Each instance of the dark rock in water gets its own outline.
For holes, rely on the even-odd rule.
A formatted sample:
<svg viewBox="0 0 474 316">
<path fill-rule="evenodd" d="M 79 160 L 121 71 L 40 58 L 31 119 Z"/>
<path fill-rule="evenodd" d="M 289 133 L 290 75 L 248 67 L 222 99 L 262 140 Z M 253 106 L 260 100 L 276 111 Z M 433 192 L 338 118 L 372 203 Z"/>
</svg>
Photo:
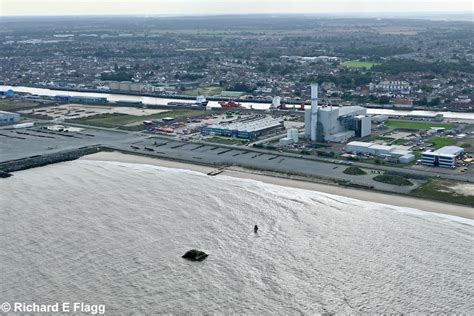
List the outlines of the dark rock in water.
<svg viewBox="0 0 474 316">
<path fill-rule="evenodd" d="M 10 173 L 6 172 L 0 170 L 0 178 L 7 178 L 12 176 Z"/>
<path fill-rule="evenodd" d="M 192 261 L 202 261 L 209 255 L 204 252 L 194 249 L 188 251 L 181 257 Z"/>
</svg>

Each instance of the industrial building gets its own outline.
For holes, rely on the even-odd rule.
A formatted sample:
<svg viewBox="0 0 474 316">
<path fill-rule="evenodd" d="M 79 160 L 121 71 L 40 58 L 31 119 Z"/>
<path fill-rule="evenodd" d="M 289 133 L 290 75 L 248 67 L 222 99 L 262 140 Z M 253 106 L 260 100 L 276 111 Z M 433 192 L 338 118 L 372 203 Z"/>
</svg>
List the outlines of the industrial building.
<svg viewBox="0 0 474 316">
<path fill-rule="evenodd" d="M 254 117 L 233 121 L 232 122 L 206 126 L 201 128 L 201 133 L 204 135 L 214 135 L 219 136 L 240 138 L 249 139 L 255 139 L 259 136 L 267 132 L 284 126 L 281 119 L 277 119 L 270 117 L 254 116 Z"/>
<path fill-rule="evenodd" d="M 8 112 L 4 111 L 0 111 L 0 126 L 6 125 L 10 125 L 15 124 L 20 121 L 20 115 L 16 113 Z"/>
<path fill-rule="evenodd" d="M 0 96 L 1 96 L 9 98 L 14 96 L 15 94 L 14 90 L 10 89 L 6 90 L 0 90 Z"/>
<path fill-rule="evenodd" d="M 149 91 L 151 90 L 151 86 L 142 83 L 138 83 L 130 81 L 108 81 L 104 83 L 109 89 L 114 91 L 131 92 L 140 92 Z"/>
<path fill-rule="evenodd" d="M 67 95 L 57 95 L 53 98 L 57 101 L 65 103 L 69 103 L 71 97 Z"/>
<path fill-rule="evenodd" d="M 70 98 L 70 102 L 73 103 L 92 104 L 107 104 L 107 98 L 105 97 L 99 97 L 79 96 L 71 96 Z"/>
<path fill-rule="evenodd" d="M 464 149 L 460 147 L 454 146 L 446 146 L 434 151 L 426 151 L 422 153 L 421 164 L 429 166 L 437 166 L 445 168 L 455 168 L 456 164 L 456 158 L 464 154 Z"/>
<path fill-rule="evenodd" d="M 292 128 L 287 130 L 287 137 L 280 139 L 279 142 L 280 145 L 284 146 L 296 143 L 298 143 L 299 139 L 299 134 L 298 129 L 294 128 Z"/>
<path fill-rule="evenodd" d="M 62 103 L 71 103 L 90 104 L 107 104 L 107 100 L 108 101 L 106 97 L 100 97 L 80 96 L 56 95 L 53 99 Z"/>
<path fill-rule="evenodd" d="M 349 153 L 360 155 L 368 155 L 375 156 L 383 158 L 395 159 L 401 163 L 409 163 L 415 160 L 415 157 L 409 147 L 403 146 L 393 146 L 381 145 L 368 142 L 353 141 L 349 143 L 345 146 L 345 151 Z"/>
<path fill-rule="evenodd" d="M 318 85 L 314 83 L 311 87 L 311 107 L 305 109 L 305 137 L 313 142 L 322 141 L 343 143 L 355 136 L 360 137 L 365 137 L 370 135 L 371 131 L 371 118 L 367 116 L 367 112 L 366 108 L 358 106 L 337 107 L 329 106 L 318 106 Z"/>
</svg>

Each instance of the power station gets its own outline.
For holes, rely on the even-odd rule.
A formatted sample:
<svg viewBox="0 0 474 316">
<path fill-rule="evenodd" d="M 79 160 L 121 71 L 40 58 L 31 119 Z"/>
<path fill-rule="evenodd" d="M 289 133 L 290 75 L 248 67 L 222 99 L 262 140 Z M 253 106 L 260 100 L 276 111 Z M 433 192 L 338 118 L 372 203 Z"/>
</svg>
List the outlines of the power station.
<svg viewBox="0 0 474 316">
<path fill-rule="evenodd" d="M 359 106 L 348 106 L 344 107 L 322 106 L 318 106 L 318 84 L 311 84 L 311 107 L 305 109 L 305 135 L 306 139 L 315 142 L 335 142 L 340 143 L 345 142 L 351 138 L 356 136 L 362 138 L 370 135 L 371 131 L 371 118 L 367 116 L 367 112 L 366 108 Z"/>
</svg>

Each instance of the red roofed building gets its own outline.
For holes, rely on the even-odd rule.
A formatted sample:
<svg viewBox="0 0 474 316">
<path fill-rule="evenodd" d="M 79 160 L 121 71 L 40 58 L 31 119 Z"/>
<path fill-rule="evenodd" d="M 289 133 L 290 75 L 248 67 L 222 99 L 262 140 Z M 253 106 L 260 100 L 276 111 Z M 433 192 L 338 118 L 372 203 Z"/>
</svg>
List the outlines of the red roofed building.
<svg viewBox="0 0 474 316">
<path fill-rule="evenodd" d="M 397 99 L 393 99 L 392 102 L 394 106 L 394 107 L 399 108 L 412 108 L 413 106 L 413 100 L 409 99 L 401 98 L 395 98 Z"/>
</svg>

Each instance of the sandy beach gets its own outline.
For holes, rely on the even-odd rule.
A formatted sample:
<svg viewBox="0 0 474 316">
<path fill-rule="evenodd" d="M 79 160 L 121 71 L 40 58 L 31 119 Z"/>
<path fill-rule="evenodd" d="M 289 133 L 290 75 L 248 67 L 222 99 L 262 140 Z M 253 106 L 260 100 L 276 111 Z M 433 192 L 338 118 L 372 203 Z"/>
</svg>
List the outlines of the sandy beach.
<svg viewBox="0 0 474 316">
<path fill-rule="evenodd" d="M 470 219 L 474 219 L 474 212 L 470 207 L 420 199 L 411 197 L 372 191 L 348 188 L 340 186 L 322 183 L 310 182 L 302 178 L 296 177 L 287 178 L 279 175 L 266 172 L 261 172 L 235 167 L 230 167 L 219 175 L 223 175 L 254 180 L 286 187 L 291 187 L 321 192 L 352 198 L 360 200 L 403 207 L 407 207 L 425 211 L 461 217 Z M 216 169 L 212 167 L 142 156 L 125 154 L 118 152 L 101 152 L 83 157 L 80 160 L 111 161 L 153 165 L 170 168 L 185 169 L 203 173 L 208 173 Z"/>
</svg>

